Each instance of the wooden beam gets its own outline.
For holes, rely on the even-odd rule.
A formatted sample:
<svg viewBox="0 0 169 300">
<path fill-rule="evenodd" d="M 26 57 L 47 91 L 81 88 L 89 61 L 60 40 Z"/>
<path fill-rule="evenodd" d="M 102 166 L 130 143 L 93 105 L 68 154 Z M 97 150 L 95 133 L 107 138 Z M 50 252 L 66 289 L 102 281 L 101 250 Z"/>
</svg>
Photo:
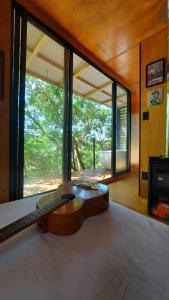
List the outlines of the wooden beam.
<svg viewBox="0 0 169 300">
<path fill-rule="evenodd" d="M 45 76 L 33 71 L 29 69 L 27 69 L 26 72 L 27 74 L 32 76 L 33 77 L 38 78 L 36 79 L 40 79 L 47 82 L 48 83 L 55 85 L 59 87 L 60 87 L 58 82 L 50 79 Z"/>
<path fill-rule="evenodd" d="M 75 78 L 79 76 L 83 71 L 92 66 L 87 63 L 86 63 L 84 64 L 77 69 L 73 74 L 74 79 Z"/>
<path fill-rule="evenodd" d="M 56 86 L 64 88 L 62 87 L 64 86 L 60 86 L 59 83 L 60 82 L 54 81 L 52 80 L 43 75 L 39 74 L 36 72 L 32 71 L 29 69 L 26 70 L 27 74 L 38 79 L 40 79 L 50 84 L 52 84 Z M 95 99 L 90 97 L 90 98 L 87 99 L 101 105 L 104 103 L 102 102 L 101 102 Z M 73 90 L 73 93 L 78 96 L 84 98 L 84 95 L 75 90 Z M 105 103 L 104 105 L 106 105 Z"/>
<path fill-rule="evenodd" d="M 64 71 L 64 67 L 60 64 L 52 60 L 46 56 L 40 53 L 39 54 L 38 52 L 36 56 L 38 57 L 49 64 L 53 66 L 62 71 Z M 74 78 L 75 78 L 84 83 L 87 85 L 88 85 L 94 89 L 98 89 L 98 86 L 97 86 L 93 84 L 87 80 L 79 76 L 79 72 L 78 74 L 75 74 Z M 105 94 L 106 95 L 111 97 L 111 94 L 106 91 L 104 91 L 104 88 L 101 92 Z M 33 51 L 33 49 L 29 47 L 27 47 L 27 48 L 27 53 L 28 51 L 31 55 Z"/>
<path fill-rule="evenodd" d="M 117 95 L 118 102 L 119 102 L 123 104 L 126 104 L 121 100 L 118 99 L 125 97 L 123 96 L 126 96 L 126 94 L 122 94 L 118 96 Z M 108 99 L 102 102 L 102 104 L 105 104 L 113 100 L 112 99 L 111 97 L 110 99 Z"/>
<path fill-rule="evenodd" d="M 27 74 L 32 76 L 36 78 L 38 78 L 51 84 L 55 85 L 59 87 L 63 87 L 63 86 L 59 84 L 61 83 L 52 80 L 46 77 L 35 72 L 28 69 L 27 70 Z M 88 97 L 88 100 L 92 101 L 98 104 L 102 105 L 102 104 L 107 106 L 106 103 L 112 100 L 110 99 L 106 100 L 103 102 L 101 102 L 91 97 Z M 83 98 L 84 98 L 84 95 L 80 93 L 75 90 L 73 90 L 73 92 L 74 94 Z M 41 56 L 41 54 L 36 55 L 39 56 Z M 82 80 L 83 82 L 83 79 Z"/>
<path fill-rule="evenodd" d="M 83 71 L 90 67 L 91 66 L 87 63 L 84 64 L 77 69 L 73 74 L 73 78 L 75 78 L 79 76 Z M 61 81 L 60 84 L 63 84 Z"/>
<path fill-rule="evenodd" d="M 103 89 L 111 85 L 112 83 L 112 81 L 108 81 L 110 82 L 107 82 L 101 85 L 100 87 L 93 89 L 89 92 L 84 95 L 85 97 L 86 98 L 87 98 L 94 94 L 98 92 L 102 92 L 100 91 L 105 90 Z"/>
<path fill-rule="evenodd" d="M 78 76 L 77 79 L 84 83 L 88 85 L 94 89 L 98 89 L 99 87 L 93 84 L 87 80 L 83 78 Z M 104 91 L 104 88 L 101 92 L 105 94 L 106 95 L 111 97 L 111 94 L 106 91 Z"/>
<path fill-rule="evenodd" d="M 46 62 L 54 67 L 55 67 L 60 70 L 63 71 L 64 71 L 64 67 L 60 64 L 56 62 L 53 60 L 52 60 L 46 56 L 40 53 L 36 53 L 38 54 L 36 56 L 45 62 Z M 33 52 L 32 48 L 28 47 L 27 48 L 27 52 L 31 54 L 33 53 Z"/>
<path fill-rule="evenodd" d="M 77 69 L 73 74 L 73 78 L 75 78 L 79 76 L 79 74 L 80 74 L 85 70 L 91 66 L 87 63 L 86 63 L 84 64 Z M 63 83 L 61 82 L 60 82 L 61 84 Z"/>
<path fill-rule="evenodd" d="M 46 43 L 48 39 L 49 38 L 45 35 L 43 35 L 39 40 L 36 45 L 35 48 L 34 48 L 32 53 L 28 56 L 26 64 L 27 68 L 32 62 L 32 61 L 36 55 L 37 55 L 40 50 Z"/>
</svg>

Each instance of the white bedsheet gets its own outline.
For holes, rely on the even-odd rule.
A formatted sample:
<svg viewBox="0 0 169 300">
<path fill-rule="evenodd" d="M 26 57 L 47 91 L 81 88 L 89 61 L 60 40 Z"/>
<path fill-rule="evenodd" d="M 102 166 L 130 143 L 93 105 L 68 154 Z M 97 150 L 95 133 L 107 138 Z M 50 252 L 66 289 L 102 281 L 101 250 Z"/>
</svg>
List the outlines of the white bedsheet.
<svg viewBox="0 0 169 300">
<path fill-rule="evenodd" d="M 66 237 L 59 237 L 48 233 L 44 234 L 38 231 L 36 226 L 31 227 L 0 246 L 0 300 L 111 300 L 165 300 L 169 299 L 169 226 L 140 215 L 116 204 L 111 204 L 109 211 L 96 217 L 89 218 L 83 225 L 80 231 L 74 235 Z M 28 199 L 8 204 L 4 204 L 0 206 L 0 227 L 33 210 L 36 198 Z"/>
</svg>

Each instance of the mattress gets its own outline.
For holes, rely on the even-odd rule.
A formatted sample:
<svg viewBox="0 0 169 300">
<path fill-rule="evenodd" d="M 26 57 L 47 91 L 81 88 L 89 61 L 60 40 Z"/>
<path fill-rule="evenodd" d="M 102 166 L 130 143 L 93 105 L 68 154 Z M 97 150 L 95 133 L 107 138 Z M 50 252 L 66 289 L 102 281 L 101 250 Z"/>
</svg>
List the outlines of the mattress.
<svg viewBox="0 0 169 300">
<path fill-rule="evenodd" d="M 0 299 L 5 300 L 83 300 L 123 300 L 169 300 L 169 227 L 166 225 L 134 212 L 115 203 L 111 203 L 109 210 L 101 215 L 87 219 L 79 231 L 74 235 L 65 237 L 57 236 L 47 233 L 43 234 L 37 229 L 36 225 L 32 226 L 6 242 L 0 245 Z M 0 227 L 5 225 L 30 212 L 34 209 L 37 198 L 33 198 L 16 201 L 12 203 L 2 204 L 0 207 Z"/>
</svg>

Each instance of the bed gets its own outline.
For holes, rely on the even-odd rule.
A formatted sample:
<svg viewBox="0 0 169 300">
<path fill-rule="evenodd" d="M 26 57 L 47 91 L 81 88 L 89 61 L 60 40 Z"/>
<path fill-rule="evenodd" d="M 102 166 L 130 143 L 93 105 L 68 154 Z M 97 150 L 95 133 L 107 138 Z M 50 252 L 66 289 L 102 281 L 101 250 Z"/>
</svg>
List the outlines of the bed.
<svg viewBox="0 0 169 300">
<path fill-rule="evenodd" d="M 87 219 L 81 228 L 79 232 L 71 236 L 63 237 L 56 236 L 49 233 L 42 234 L 35 225 L 18 234 L 17 236 L 0 245 L 0 299 L 5 300 L 83 300 L 161 300 L 165 300 L 169 299 L 169 230 L 168 226 L 134 212 L 115 203 L 111 203 L 109 210 L 101 215 Z M 0 227 L 1 227 L 34 210 L 37 197 L 32 197 L 26 199 L 0 205 Z"/>
</svg>

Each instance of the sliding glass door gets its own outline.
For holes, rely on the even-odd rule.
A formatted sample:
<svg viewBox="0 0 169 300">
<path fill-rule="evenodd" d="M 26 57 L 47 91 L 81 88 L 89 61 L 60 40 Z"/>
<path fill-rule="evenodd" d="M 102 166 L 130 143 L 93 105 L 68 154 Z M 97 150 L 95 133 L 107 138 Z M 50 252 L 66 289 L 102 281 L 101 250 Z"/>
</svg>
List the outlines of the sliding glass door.
<svg viewBox="0 0 169 300">
<path fill-rule="evenodd" d="M 129 171 L 130 141 L 130 105 L 129 92 L 87 59 L 82 57 L 69 45 L 59 38 L 51 31 L 15 4 L 17 9 L 14 9 L 13 58 L 10 128 L 10 199 L 15 200 L 23 197 L 54 190 L 64 181 L 75 179 L 101 181 L 106 180 Z"/>
<path fill-rule="evenodd" d="M 64 48 L 30 23 L 27 24 L 27 49 L 25 94 L 25 106 L 24 145 L 24 196 L 26 196 L 57 188 L 59 184 L 61 184 L 63 176 L 62 172 L 63 144 L 63 126 L 64 104 Z"/>
<path fill-rule="evenodd" d="M 116 88 L 116 96 L 114 108 L 115 127 L 114 130 L 114 141 L 115 145 L 114 152 L 114 175 L 119 175 L 129 171 L 129 166 L 130 146 L 129 148 L 130 142 L 129 144 L 130 136 L 130 101 L 129 92 L 117 83 Z"/>
<path fill-rule="evenodd" d="M 112 177 L 112 169 L 111 165 L 112 155 L 112 81 L 88 63 L 78 56 L 74 54 L 73 57 L 73 88 L 72 111 L 72 179 L 95 180 L 103 180 Z"/>
<path fill-rule="evenodd" d="M 13 200 L 32 195 L 53 190 L 57 188 L 63 181 L 63 165 L 64 131 L 65 81 L 64 77 L 65 69 L 65 48 L 48 34 L 45 30 L 41 30 L 40 26 L 36 26 L 37 22 L 31 19 L 27 20 L 27 15 L 16 9 L 14 12 L 14 30 L 13 67 L 11 112 L 10 135 L 10 199 Z"/>
</svg>

